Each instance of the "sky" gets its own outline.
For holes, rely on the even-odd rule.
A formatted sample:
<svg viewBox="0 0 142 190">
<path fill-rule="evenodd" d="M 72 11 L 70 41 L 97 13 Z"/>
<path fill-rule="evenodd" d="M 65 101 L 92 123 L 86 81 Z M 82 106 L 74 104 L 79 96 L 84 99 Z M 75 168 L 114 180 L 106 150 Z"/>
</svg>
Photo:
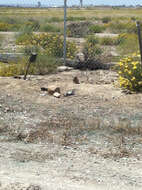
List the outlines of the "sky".
<svg viewBox="0 0 142 190">
<path fill-rule="evenodd" d="M 37 2 L 40 1 L 41 3 L 41 5 L 54 6 L 59 6 L 63 5 L 64 1 L 65 0 L 0 0 L 0 5 L 4 5 L 2 4 L 9 5 L 37 5 Z M 84 5 L 91 5 L 89 4 L 98 5 L 135 5 L 139 4 L 142 5 L 142 0 L 83 0 Z M 67 4 L 70 5 L 79 5 L 80 0 L 67 0 Z"/>
</svg>

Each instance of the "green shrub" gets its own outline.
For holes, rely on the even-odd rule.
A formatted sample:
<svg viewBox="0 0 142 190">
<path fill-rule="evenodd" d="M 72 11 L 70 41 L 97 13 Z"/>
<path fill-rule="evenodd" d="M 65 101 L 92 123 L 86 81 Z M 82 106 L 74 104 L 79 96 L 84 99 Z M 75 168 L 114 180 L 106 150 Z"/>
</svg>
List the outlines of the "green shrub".
<svg viewBox="0 0 142 190">
<path fill-rule="evenodd" d="M 47 24 L 43 26 L 42 27 L 40 31 L 45 32 L 60 32 L 62 30 L 58 27 L 50 24 Z"/>
<path fill-rule="evenodd" d="M 22 52 L 23 52 L 25 56 L 30 56 L 33 52 L 38 54 L 42 51 L 41 50 L 38 46 L 34 45 L 29 45 L 25 46 L 23 49 L 22 47 Z"/>
<path fill-rule="evenodd" d="M 83 52 L 85 56 L 85 62 L 83 66 L 85 68 L 92 69 L 90 70 L 95 69 L 100 69 L 101 67 L 101 56 L 103 52 L 103 51 L 99 45 L 94 45 L 94 42 L 90 43 L 92 42 L 86 42 L 85 46 L 84 47 Z"/>
<path fill-rule="evenodd" d="M 32 36 L 32 32 L 31 34 L 27 33 L 23 33 L 19 34 L 16 38 L 16 44 L 19 45 L 23 45 L 23 41 L 24 43 L 25 44 L 29 44 L 31 40 Z"/>
<path fill-rule="evenodd" d="M 11 28 L 11 24 L 5 23 L 0 22 L 0 31 L 9 31 Z"/>
<path fill-rule="evenodd" d="M 85 56 L 87 60 L 94 60 L 99 57 L 102 53 L 102 50 L 99 45 L 95 45 L 90 43 L 86 43 L 85 46 L 84 51 L 83 51 Z"/>
<path fill-rule="evenodd" d="M 119 81 L 120 87 L 124 88 L 122 89 L 127 89 L 131 91 L 142 91 L 142 66 L 140 60 L 140 55 L 135 53 L 130 56 L 126 57 L 121 60 L 120 61 L 116 67 L 117 71 L 119 75 Z"/>
<path fill-rule="evenodd" d="M 1 64 L 0 67 L 1 67 L 0 70 L 0 76 L 7 77 L 18 75 L 23 75 L 25 72 L 25 65 L 26 63 L 24 59 L 19 63 L 14 64 L 16 63 Z"/>
<path fill-rule="evenodd" d="M 110 22 L 112 23 L 109 23 L 107 27 L 112 31 L 110 32 L 119 33 L 137 33 L 137 28 L 135 23 L 133 22 L 116 22 L 118 23 L 114 22 Z"/>
<path fill-rule="evenodd" d="M 19 32 L 20 33 L 16 34 L 16 44 L 21 45 L 23 44 L 24 41 L 24 44 L 28 44 L 29 43 L 31 39 L 33 34 L 32 35 L 33 30 L 31 26 L 29 25 L 25 26 L 25 25 L 21 27 Z"/>
<path fill-rule="evenodd" d="M 90 44 L 95 45 L 99 43 L 99 38 L 94 35 L 91 35 L 87 36 L 87 37 L 86 41 L 87 39 L 87 43 L 92 43 Z"/>
<path fill-rule="evenodd" d="M 57 60 L 56 58 L 50 57 L 48 56 L 50 55 L 40 54 L 39 54 L 37 58 L 36 62 L 31 64 L 30 67 L 28 74 L 37 75 L 43 75 L 56 72 L 56 70 L 57 66 L 61 65 L 61 61 Z M 7 77 L 19 75 L 23 75 L 25 74 L 26 64 L 27 66 L 29 55 L 27 58 L 23 58 L 21 61 L 16 64 L 12 63 L 6 64 L 0 64 L 1 69 L 0 70 L 0 76 Z"/>
<path fill-rule="evenodd" d="M 98 21 L 102 19 L 99 17 L 91 17 L 90 20 L 93 21 Z"/>
<path fill-rule="evenodd" d="M 86 20 L 86 17 L 75 17 L 69 16 L 68 18 L 67 16 L 67 21 L 82 21 Z"/>
<path fill-rule="evenodd" d="M 108 17 L 103 17 L 102 20 L 103 23 L 109 23 L 111 21 L 111 17 L 107 16 Z"/>
<path fill-rule="evenodd" d="M 127 34 L 126 33 L 122 33 L 121 35 L 120 33 L 116 40 L 116 45 L 119 45 L 124 43 L 127 38 Z"/>
<path fill-rule="evenodd" d="M 133 21 L 135 21 L 139 19 L 138 17 L 132 16 L 131 19 Z"/>
<path fill-rule="evenodd" d="M 74 22 L 76 23 L 72 23 L 68 25 L 68 29 L 67 33 L 69 37 L 84 37 L 89 34 L 89 29 L 91 25 L 91 23 L 89 22 L 76 22 L 78 23 Z"/>
<path fill-rule="evenodd" d="M 27 20 L 29 21 L 24 24 L 26 28 L 27 27 L 30 27 L 32 31 L 38 31 L 40 29 L 40 25 L 39 21 L 35 20 L 31 18 L 32 19 Z"/>
<path fill-rule="evenodd" d="M 64 19 L 62 18 L 56 17 L 52 17 L 45 20 L 49 23 L 58 22 L 63 22 Z"/>
<path fill-rule="evenodd" d="M 125 55 L 138 51 L 139 47 L 138 38 L 136 34 L 131 34 L 132 33 L 128 34 L 122 34 L 122 35 L 120 34 L 117 40 L 118 48 L 117 48 L 121 55 L 122 55 L 126 54 Z M 119 41 L 119 44 L 118 43 Z"/>
<path fill-rule="evenodd" d="M 101 38 L 100 41 L 101 45 L 116 45 L 117 43 L 117 38 L 105 37 Z"/>
<path fill-rule="evenodd" d="M 47 55 L 43 54 L 39 54 L 37 58 L 37 60 L 35 64 L 36 69 L 34 70 L 36 70 L 36 74 L 44 75 L 47 74 L 56 72 L 57 67 L 61 65 L 62 64 L 61 61 L 57 60 L 56 58 L 50 57 Z"/>
<path fill-rule="evenodd" d="M 106 29 L 104 25 L 100 25 L 96 24 L 95 25 L 91 25 L 89 28 L 89 31 L 92 33 L 103 33 L 101 32 L 105 31 L 105 29 Z"/>
</svg>

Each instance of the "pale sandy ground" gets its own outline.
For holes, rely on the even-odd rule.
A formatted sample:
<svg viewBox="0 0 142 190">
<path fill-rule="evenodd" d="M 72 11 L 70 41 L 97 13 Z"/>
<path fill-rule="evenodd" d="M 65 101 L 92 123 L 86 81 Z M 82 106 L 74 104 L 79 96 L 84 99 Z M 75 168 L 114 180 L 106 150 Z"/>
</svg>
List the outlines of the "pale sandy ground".
<svg viewBox="0 0 142 190">
<path fill-rule="evenodd" d="M 142 94 L 124 94 L 115 84 L 117 77 L 116 73 L 109 71 L 73 71 L 46 76 L 34 76 L 29 80 L 25 81 L 11 78 L 0 78 L 0 181 L 1 183 L 0 190 L 38 190 L 39 188 L 29 187 L 32 185 L 40 186 L 42 190 L 121 190 L 142 190 L 142 139 L 141 134 L 128 135 L 120 132 L 109 131 L 109 126 L 115 119 L 115 123 L 122 116 L 124 121 L 128 116 L 131 124 L 141 123 L 142 113 Z M 16 140 L 15 137 L 20 131 L 35 129 L 46 123 L 48 118 L 53 117 L 54 121 L 58 117 L 62 120 L 66 114 L 70 119 L 75 120 L 78 128 L 81 122 L 85 122 L 86 126 L 90 128 L 82 133 L 80 131 L 76 139 L 72 134 L 71 138 L 71 144 L 61 145 L 61 140 L 62 136 L 60 127 L 55 130 L 49 129 L 50 135 L 53 135 L 52 143 L 48 137 L 44 141 L 28 142 L 24 140 Z M 40 92 L 40 87 L 47 87 L 51 85 L 60 86 L 62 95 L 60 100 L 50 96 L 45 92 Z M 72 88 L 76 89 L 75 96 L 67 97 L 63 97 L 63 93 Z M 95 128 L 95 123 L 98 117 L 106 124 L 105 128 Z M 80 85 L 73 84 L 72 80 L 74 76 L 78 76 L 80 81 Z M 12 132 L 9 134 L 9 129 Z"/>
</svg>

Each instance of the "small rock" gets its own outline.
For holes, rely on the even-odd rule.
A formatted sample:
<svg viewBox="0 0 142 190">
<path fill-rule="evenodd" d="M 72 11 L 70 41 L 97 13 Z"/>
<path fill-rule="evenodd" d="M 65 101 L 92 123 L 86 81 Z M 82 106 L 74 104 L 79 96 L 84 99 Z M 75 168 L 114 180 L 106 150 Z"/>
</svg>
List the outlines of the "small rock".
<svg viewBox="0 0 142 190">
<path fill-rule="evenodd" d="M 60 88 L 58 86 L 55 90 L 55 92 L 61 93 L 60 92 Z"/>
<path fill-rule="evenodd" d="M 76 55 L 76 59 L 81 62 L 84 62 L 85 60 L 85 55 L 81 52 Z"/>
<path fill-rule="evenodd" d="M 56 91 L 53 95 L 54 97 L 59 98 L 60 98 L 61 94 L 57 92 Z"/>
<path fill-rule="evenodd" d="M 73 89 L 74 90 L 69 90 L 68 92 L 64 94 L 65 97 L 75 95 L 75 90 Z"/>
<path fill-rule="evenodd" d="M 48 94 L 44 93 L 42 94 L 39 95 L 41 96 L 46 96 Z"/>
<path fill-rule="evenodd" d="M 11 110 L 11 109 L 7 107 L 4 109 L 4 113 L 10 112 Z"/>
<path fill-rule="evenodd" d="M 73 69 L 72 67 L 64 66 L 59 66 L 57 69 L 58 73 L 59 72 L 69 71 Z"/>
<path fill-rule="evenodd" d="M 49 88 L 41 87 L 41 91 L 48 91 L 48 89 Z"/>
<path fill-rule="evenodd" d="M 13 78 L 17 79 L 21 79 L 21 77 L 19 76 L 14 76 Z"/>
<path fill-rule="evenodd" d="M 52 95 L 56 92 L 60 93 L 60 88 L 59 87 L 51 86 L 49 87 L 48 88 L 48 92 L 51 96 Z"/>
<path fill-rule="evenodd" d="M 41 188 L 39 186 L 35 185 L 30 185 L 29 188 L 28 186 L 26 190 L 41 190 Z"/>
<path fill-rule="evenodd" d="M 74 83 L 76 84 L 80 84 L 78 77 L 74 77 L 73 80 Z"/>
</svg>

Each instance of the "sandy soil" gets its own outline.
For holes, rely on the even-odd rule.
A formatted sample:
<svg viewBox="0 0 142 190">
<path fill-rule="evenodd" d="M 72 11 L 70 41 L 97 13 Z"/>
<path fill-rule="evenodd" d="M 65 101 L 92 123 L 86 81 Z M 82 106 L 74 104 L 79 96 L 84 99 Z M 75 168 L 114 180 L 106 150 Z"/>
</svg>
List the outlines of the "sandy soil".
<svg viewBox="0 0 142 190">
<path fill-rule="evenodd" d="M 41 189 L 46 190 L 50 189 L 67 190 L 88 190 L 101 189 L 99 190 L 114 189 L 142 189 L 142 136 L 141 130 L 142 110 L 141 106 L 142 102 L 142 94 L 127 94 L 122 92 L 117 85 L 117 74 L 112 71 L 83 71 L 73 70 L 71 71 L 45 76 L 31 76 L 28 80 L 9 78 L 0 78 L 0 183 L 1 181 L 0 190 L 36 190 Z M 50 85 L 59 86 L 61 90 L 61 98 L 56 98 L 50 95 L 46 92 L 41 91 L 40 87 L 49 87 Z M 75 96 L 64 97 L 64 93 L 71 89 L 75 89 Z M 81 84 L 74 84 L 72 80 L 76 75 L 79 79 Z"/>
</svg>

